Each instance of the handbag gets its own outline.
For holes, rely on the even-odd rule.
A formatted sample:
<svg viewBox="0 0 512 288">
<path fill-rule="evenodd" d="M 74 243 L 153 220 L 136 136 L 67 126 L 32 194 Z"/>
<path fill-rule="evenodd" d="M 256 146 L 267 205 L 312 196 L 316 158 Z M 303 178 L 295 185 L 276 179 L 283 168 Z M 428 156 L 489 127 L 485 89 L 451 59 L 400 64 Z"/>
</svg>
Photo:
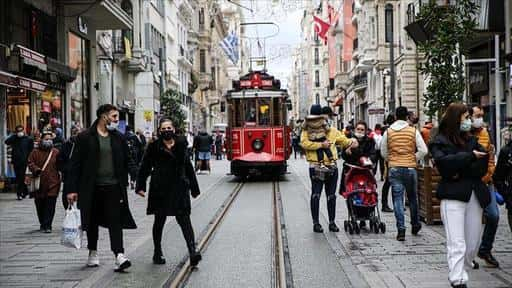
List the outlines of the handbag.
<svg viewBox="0 0 512 288">
<path fill-rule="evenodd" d="M 31 172 L 29 168 L 27 166 L 27 170 L 26 174 L 31 175 L 30 177 L 30 181 L 27 186 L 29 193 L 33 193 L 40 189 L 40 176 L 34 176 Z M 48 165 L 53 153 L 53 150 L 51 150 L 49 155 L 44 164 L 41 170 L 41 173 L 46 169 L 47 165 Z"/>
</svg>

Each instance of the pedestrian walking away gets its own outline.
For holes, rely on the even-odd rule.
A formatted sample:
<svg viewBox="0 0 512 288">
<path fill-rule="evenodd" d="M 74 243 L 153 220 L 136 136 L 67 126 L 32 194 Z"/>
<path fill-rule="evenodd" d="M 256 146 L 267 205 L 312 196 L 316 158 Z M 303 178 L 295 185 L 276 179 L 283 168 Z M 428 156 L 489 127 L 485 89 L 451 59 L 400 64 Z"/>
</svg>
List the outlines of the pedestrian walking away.
<svg viewBox="0 0 512 288">
<path fill-rule="evenodd" d="M 392 196 L 397 229 L 397 241 L 404 241 L 406 229 L 404 215 L 404 197 L 406 192 L 409 201 L 412 230 L 412 235 L 417 235 L 421 228 L 421 224 L 419 220 L 417 196 L 417 173 L 416 169 L 418 160 L 422 159 L 428 153 L 427 148 L 419 132 L 406 121 L 409 114 L 406 107 L 401 106 L 396 109 L 395 115 L 397 120 L 387 129 L 383 136 L 381 147 L 382 157 L 388 161 L 388 174 L 392 192 Z"/>
<path fill-rule="evenodd" d="M 211 156 L 211 147 L 213 143 L 213 138 L 205 131 L 201 131 L 198 136 L 194 137 L 194 148 L 197 152 L 196 165 L 196 171 L 207 170 L 211 172 L 210 162 Z"/>
<path fill-rule="evenodd" d="M 28 158 L 34 147 L 34 141 L 30 137 L 25 134 L 23 126 L 19 125 L 15 129 L 15 133 L 10 136 L 6 139 L 4 143 L 12 147 L 12 162 L 16 178 L 16 184 L 17 200 L 21 200 L 27 196 L 28 192 L 27 187 L 25 183 L 25 170 L 26 172 Z"/>
<path fill-rule="evenodd" d="M 224 141 L 223 136 L 219 131 L 216 132 L 215 140 L 214 145 L 215 143 L 215 150 L 216 160 L 222 160 L 223 151 L 222 151 L 224 144 L 223 146 Z"/>
<path fill-rule="evenodd" d="M 71 167 L 71 158 L 74 151 L 77 136 L 80 131 L 76 125 L 71 128 L 71 137 L 66 141 L 63 144 L 58 155 L 58 159 L 59 167 L 61 172 L 63 185 L 63 191 L 68 191 L 66 179 L 67 175 L 70 173 Z M 66 210 L 68 207 L 68 202 L 65 193 L 62 193 L 62 200 L 63 206 Z"/>
<path fill-rule="evenodd" d="M 301 145 L 305 152 L 306 158 L 310 165 L 309 172 L 312 188 L 310 203 L 310 207 L 313 221 L 313 232 L 322 233 L 323 229 L 319 221 L 319 205 L 321 193 L 325 186 L 329 224 L 329 230 L 338 233 L 339 229 L 335 223 L 336 197 L 336 188 L 338 177 L 338 169 L 336 165 L 337 158 L 336 147 L 337 144 L 345 149 L 352 145 L 355 149 L 358 145 L 356 140 L 350 140 L 334 127 L 329 127 L 326 136 L 326 140 L 322 143 L 311 141 L 307 130 L 303 130 L 301 134 Z M 327 171 L 321 167 L 317 151 L 320 150 L 330 149 L 332 156 L 332 161 L 324 160 L 324 165 L 329 168 Z"/>
<path fill-rule="evenodd" d="M 82 229 L 87 231 L 89 255 L 87 265 L 91 267 L 99 266 L 99 257 L 97 253 L 98 226 L 108 228 L 110 239 L 111 249 L 115 256 L 115 271 L 120 272 L 131 266 L 131 262 L 124 254 L 122 229 L 135 229 L 136 225 L 129 209 L 127 192 L 128 180 L 128 174 L 136 168 L 134 159 L 131 159 L 126 140 L 122 134 L 116 129 L 119 122 L 119 113 L 117 108 L 110 104 L 104 104 L 99 107 L 96 113 L 97 117 L 91 127 L 78 135 L 71 161 L 71 168 L 67 182 L 67 198 L 70 204 L 78 200 L 78 206 L 81 212 L 81 219 Z"/>
<path fill-rule="evenodd" d="M 125 136 L 127 141 L 128 146 L 128 150 L 131 158 L 135 160 L 136 165 L 136 169 L 132 170 L 133 174 L 130 174 L 130 188 L 133 189 L 135 188 L 136 172 L 141 162 L 144 151 L 144 146 L 137 135 L 133 132 L 133 128 L 129 126 L 126 127 L 126 132 Z"/>
<path fill-rule="evenodd" d="M 388 161 L 382 157 L 382 152 L 380 152 L 381 156 L 382 160 L 383 158 L 384 168 L 383 177 L 380 179 L 384 181 L 381 193 L 382 197 L 381 202 L 382 202 L 381 207 L 381 211 L 384 212 L 395 212 L 389 206 L 388 202 L 390 186 L 389 177 L 389 172 Z M 389 114 L 386 118 L 385 124 L 386 125 L 382 127 L 382 135 L 385 133 L 389 126 L 393 124 L 395 121 L 395 117 L 393 114 Z M 379 147 L 380 149 L 382 146 L 382 138 Z"/>
<path fill-rule="evenodd" d="M 195 198 L 199 196 L 200 192 L 198 184 L 192 164 L 187 154 L 187 141 L 185 136 L 177 136 L 171 120 L 163 119 L 159 126 L 159 140 L 148 145 L 138 174 L 136 190 L 138 195 L 145 197 L 147 191 L 149 192 L 148 199 L 147 215 L 154 215 L 153 234 L 154 252 L 152 261 L 156 264 L 165 264 L 161 243 L 162 233 L 167 216 L 174 216 L 180 226 L 188 248 L 191 266 L 196 266 L 201 259 L 201 255 L 196 249 L 195 237 L 190 218 L 191 208 L 190 195 Z M 146 179 L 151 175 L 149 191 L 146 188 Z"/>
<path fill-rule="evenodd" d="M 482 230 L 483 209 L 489 205 L 491 197 L 487 186 L 483 183 L 482 178 L 487 172 L 488 166 L 488 155 L 482 146 L 478 144 L 477 139 L 469 134 L 471 123 L 467 107 L 463 104 L 455 103 L 449 105 L 441 121 L 439 129 L 440 133 L 431 141 L 430 148 L 434 163 L 441 176 L 441 180 L 438 185 L 436 196 L 441 200 L 440 207 L 441 216 L 445 229 L 446 234 L 447 256 L 449 272 L 449 281 L 453 287 L 466 287 L 468 280 L 468 273 L 472 267 L 472 262 L 477 252 L 480 242 Z"/>
<path fill-rule="evenodd" d="M 40 226 L 40 231 L 46 233 L 51 233 L 52 229 L 52 224 L 55 212 L 56 201 L 60 188 L 61 181 L 58 166 L 58 160 L 59 150 L 53 146 L 53 140 L 54 136 L 51 131 L 43 131 L 42 135 L 41 142 L 38 148 L 33 150 L 30 155 L 28 161 L 28 167 L 32 174 L 40 179 L 39 189 L 35 191 L 34 196 L 35 204 Z"/>
<path fill-rule="evenodd" d="M 374 132 L 373 139 L 375 142 L 375 153 L 376 157 L 374 165 L 373 172 L 376 177 L 377 173 L 378 168 L 379 169 L 381 182 L 382 181 L 384 181 L 384 160 L 381 155 L 380 151 L 381 147 L 380 147 L 382 140 L 382 127 L 380 124 L 376 124 L 374 128 Z"/>
</svg>

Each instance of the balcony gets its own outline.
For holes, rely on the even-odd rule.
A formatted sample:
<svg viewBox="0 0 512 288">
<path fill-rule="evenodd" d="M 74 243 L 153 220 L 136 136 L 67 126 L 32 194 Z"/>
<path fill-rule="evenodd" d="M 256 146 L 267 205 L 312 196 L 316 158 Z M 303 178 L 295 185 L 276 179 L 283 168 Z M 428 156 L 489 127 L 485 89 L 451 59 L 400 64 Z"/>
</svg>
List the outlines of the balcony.
<svg viewBox="0 0 512 288">
<path fill-rule="evenodd" d="M 75 0 L 63 0 L 62 3 L 64 7 L 63 15 L 80 15 L 90 23 L 94 23 L 94 27 L 98 30 L 132 29 L 133 25 L 133 18 L 126 11 L 121 8 L 121 0 L 108 0 L 96 1 L 91 7 L 91 1 Z"/>
<path fill-rule="evenodd" d="M 359 91 L 364 89 L 368 86 L 367 77 L 367 73 L 364 73 L 356 75 L 353 78 L 353 83 L 354 87 L 353 90 L 355 91 Z"/>
</svg>

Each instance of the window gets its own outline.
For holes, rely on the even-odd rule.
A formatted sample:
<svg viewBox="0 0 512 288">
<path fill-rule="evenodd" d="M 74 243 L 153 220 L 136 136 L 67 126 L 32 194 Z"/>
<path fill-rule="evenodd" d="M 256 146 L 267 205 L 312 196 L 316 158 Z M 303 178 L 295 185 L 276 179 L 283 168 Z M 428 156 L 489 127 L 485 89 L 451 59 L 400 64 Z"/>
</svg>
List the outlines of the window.
<svg viewBox="0 0 512 288">
<path fill-rule="evenodd" d="M 385 43 L 389 43 L 393 42 L 393 7 L 390 3 L 385 6 Z"/>
<path fill-rule="evenodd" d="M 206 73 L 206 53 L 205 49 L 200 49 L 200 72 L 202 73 Z"/>
<path fill-rule="evenodd" d="M 270 106 L 270 99 L 259 99 L 258 102 L 258 113 L 259 111 L 258 123 L 259 125 L 264 126 L 271 125 L 270 120 L 270 115 L 271 111 Z"/>
<path fill-rule="evenodd" d="M 199 28 L 200 30 L 204 30 L 205 19 L 204 8 L 200 8 L 199 13 L 198 11 L 199 15 Z"/>
<path fill-rule="evenodd" d="M 211 69 L 211 74 L 212 80 L 211 85 L 211 89 L 216 89 L 216 70 L 214 66 L 212 66 Z"/>
<path fill-rule="evenodd" d="M 318 104 L 319 106 L 320 102 L 320 94 L 318 93 L 316 93 L 315 98 L 315 104 Z"/>
<path fill-rule="evenodd" d="M 317 69 L 315 72 L 315 87 L 320 87 L 320 79 L 319 72 Z"/>
<path fill-rule="evenodd" d="M 319 61 L 319 49 L 317 48 L 315 48 L 314 57 L 315 65 L 319 65 L 320 64 Z"/>
<path fill-rule="evenodd" d="M 319 38 L 318 33 L 315 32 L 314 35 L 314 40 L 317 45 L 319 42 Z"/>
</svg>

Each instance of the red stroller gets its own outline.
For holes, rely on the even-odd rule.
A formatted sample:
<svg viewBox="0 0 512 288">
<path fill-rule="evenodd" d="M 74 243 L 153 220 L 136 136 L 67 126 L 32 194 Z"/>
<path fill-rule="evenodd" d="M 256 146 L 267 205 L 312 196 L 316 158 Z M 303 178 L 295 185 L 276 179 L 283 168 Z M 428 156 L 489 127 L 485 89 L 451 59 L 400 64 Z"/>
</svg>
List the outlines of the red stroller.
<svg viewBox="0 0 512 288">
<path fill-rule="evenodd" d="M 385 223 L 381 222 L 380 215 L 378 208 L 378 203 L 377 184 L 372 171 L 372 162 L 366 157 L 361 157 L 359 161 L 360 166 L 348 164 L 343 164 L 349 167 L 348 171 L 345 175 L 345 181 L 341 184 L 345 186 L 345 191 L 341 195 L 346 199 L 349 219 L 344 221 L 344 230 L 352 234 L 354 233 L 359 234 L 362 227 L 366 226 L 366 220 L 369 220 L 370 230 L 376 233 L 385 233 L 386 228 Z"/>
</svg>

